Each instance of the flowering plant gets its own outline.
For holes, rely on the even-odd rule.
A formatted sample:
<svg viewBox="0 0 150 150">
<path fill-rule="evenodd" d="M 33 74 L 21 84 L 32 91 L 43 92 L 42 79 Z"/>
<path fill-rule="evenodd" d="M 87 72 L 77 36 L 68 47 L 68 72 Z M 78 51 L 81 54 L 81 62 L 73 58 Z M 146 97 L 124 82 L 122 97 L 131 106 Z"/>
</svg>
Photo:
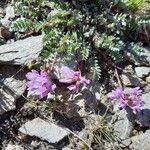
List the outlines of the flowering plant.
<svg viewBox="0 0 150 150">
<path fill-rule="evenodd" d="M 56 86 L 50 79 L 50 78 L 47 72 L 41 71 L 39 75 L 39 72 L 35 70 L 30 71 L 32 72 L 27 73 L 26 78 L 28 79 L 27 84 L 27 88 L 28 86 L 27 90 L 29 91 L 29 95 L 34 95 L 39 97 L 39 99 L 41 99 L 46 96 L 47 96 L 49 92 L 53 92 L 55 90 Z"/>
<path fill-rule="evenodd" d="M 42 71 L 39 73 L 38 71 L 34 70 L 30 71 L 32 72 L 27 73 L 26 78 L 28 79 L 27 84 L 27 89 L 29 93 L 29 95 L 33 95 L 37 96 L 41 99 L 46 96 L 48 95 L 48 93 L 54 92 L 54 91 L 56 88 L 56 86 L 51 80 L 48 73 L 46 71 Z M 60 82 L 65 83 L 72 84 L 68 86 L 69 91 L 78 92 L 80 88 L 82 85 L 85 86 L 89 84 L 90 82 L 91 81 L 84 78 L 86 77 L 82 77 L 80 72 L 78 71 L 74 71 L 71 69 L 65 66 L 60 69 L 61 77 L 59 80 Z"/>
<path fill-rule="evenodd" d="M 77 93 L 82 85 L 85 86 L 87 86 L 90 82 L 90 80 L 84 79 L 86 78 L 81 76 L 81 72 L 77 71 L 73 71 L 73 70 L 65 66 L 63 67 L 62 67 L 60 71 L 61 77 L 59 80 L 60 82 L 65 83 L 72 84 L 69 86 L 68 87 L 69 90 L 74 92 Z"/>
<path fill-rule="evenodd" d="M 118 89 L 112 91 L 111 95 L 108 97 L 111 98 L 113 100 L 117 100 L 119 103 L 119 108 L 121 109 L 125 109 L 127 106 L 131 108 L 134 114 L 137 114 L 135 113 L 140 112 L 143 105 L 143 101 L 140 95 L 141 95 L 142 89 L 141 91 L 139 87 L 135 87 L 137 88 L 133 88 L 130 93 L 125 92 L 125 91 L 120 88 L 116 88 Z"/>
</svg>

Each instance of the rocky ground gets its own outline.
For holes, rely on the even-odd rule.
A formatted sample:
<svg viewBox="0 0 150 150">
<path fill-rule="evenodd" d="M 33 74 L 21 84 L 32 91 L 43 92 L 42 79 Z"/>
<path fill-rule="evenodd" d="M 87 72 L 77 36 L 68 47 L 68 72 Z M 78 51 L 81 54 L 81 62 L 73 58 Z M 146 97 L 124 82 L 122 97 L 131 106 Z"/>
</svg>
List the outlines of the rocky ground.
<svg viewBox="0 0 150 150">
<path fill-rule="evenodd" d="M 139 86 L 143 90 L 142 95 L 145 104 L 141 114 L 137 116 L 134 126 L 129 120 L 125 110 L 118 111 L 117 106 L 113 108 L 109 103 L 107 98 L 112 89 L 106 90 L 107 83 L 92 83 L 94 86 L 93 93 L 88 92 L 83 95 L 77 97 L 75 103 L 77 105 L 65 113 L 60 111 L 59 107 L 51 112 L 50 107 L 51 103 L 45 101 L 41 102 L 41 101 L 36 102 L 27 98 L 25 75 L 28 71 L 27 63 L 28 64 L 38 58 L 42 48 L 42 35 L 28 37 L 24 39 L 20 39 L 16 41 L 14 36 L 9 27 L 11 21 L 14 16 L 14 11 L 12 6 L 6 6 L 0 2 L 0 78 L 0 149 L 5 150 L 31 150 L 35 149 L 40 150 L 55 150 L 53 149 L 73 150 L 92 149 L 97 150 L 104 149 L 103 144 L 97 144 L 97 142 L 92 142 L 93 148 L 87 146 L 90 143 L 93 136 L 93 131 L 97 131 L 97 127 L 101 126 L 105 130 L 103 120 L 104 116 L 106 116 L 107 123 L 113 126 L 113 131 L 115 139 L 104 140 L 105 144 L 105 149 L 112 149 L 112 142 L 114 149 L 149 150 L 150 148 L 150 69 L 150 49 L 148 46 L 144 48 L 144 51 L 140 53 L 140 56 L 134 56 L 130 54 L 126 54 L 126 60 L 120 65 L 122 70 L 119 74 L 123 83 L 126 87 L 126 90 L 130 90 L 133 87 Z M 106 133 L 111 137 L 111 129 L 108 128 Z M 112 77 L 111 82 L 114 86 L 116 83 Z M 71 108 L 73 102 L 70 102 L 69 107 Z M 83 103 L 86 98 L 87 104 Z M 103 143 L 103 136 L 101 139 Z"/>
</svg>

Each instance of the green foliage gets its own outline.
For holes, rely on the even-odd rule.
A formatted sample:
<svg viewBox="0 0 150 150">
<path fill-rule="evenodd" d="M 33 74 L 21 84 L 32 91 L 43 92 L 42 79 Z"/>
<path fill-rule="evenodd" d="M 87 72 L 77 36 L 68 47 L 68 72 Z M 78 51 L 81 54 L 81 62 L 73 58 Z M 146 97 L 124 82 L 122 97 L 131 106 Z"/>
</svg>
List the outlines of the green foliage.
<svg viewBox="0 0 150 150">
<path fill-rule="evenodd" d="M 101 75 L 101 69 L 98 61 L 97 58 L 93 58 L 95 59 L 92 59 L 91 63 L 90 63 L 92 75 L 92 79 L 95 80 L 99 79 Z"/>
<path fill-rule="evenodd" d="M 26 32 L 32 30 L 34 30 L 34 22 L 33 22 L 29 19 L 19 19 L 15 21 L 12 25 L 13 30 L 22 32 Z"/>
<path fill-rule="evenodd" d="M 130 10 L 133 12 L 140 10 L 140 8 L 141 8 L 146 4 L 146 0 L 123 0 L 123 3 L 125 3 L 129 9 Z"/>
<path fill-rule="evenodd" d="M 59 58 L 65 63 L 72 63 L 73 60 L 78 62 L 82 60 L 87 61 L 90 66 L 93 73 L 93 79 L 100 79 L 101 65 L 99 60 L 99 56 L 104 50 L 113 61 L 115 63 L 119 61 L 123 58 L 123 53 L 129 45 L 136 51 L 137 44 L 136 41 L 136 36 L 137 30 L 141 27 L 138 25 L 142 25 L 150 21 L 150 17 L 148 16 L 143 17 L 134 15 L 126 12 L 129 9 L 135 11 L 143 5 L 144 1 L 134 0 L 128 0 L 124 1 L 120 0 L 114 0 L 110 2 L 103 0 L 102 1 L 96 0 L 91 1 L 89 0 L 63 1 L 57 0 L 35 0 L 37 1 L 29 0 L 16 0 L 16 12 L 25 18 L 21 19 L 15 21 L 13 25 L 13 30 L 28 32 L 33 31 L 37 32 L 42 31 L 45 35 L 43 39 L 44 47 L 41 56 L 43 59 L 51 57 L 52 54 L 56 53 Z M 128 7 L 124 7 L 125 11 L 110 9 L 116 6 L 120 6 L 120 2 Z M 139 45 L 137 52 L 141 47 Z"/>
<path fill-rule="evenodd" d="M 46 15 L 47 14 L 41 13 L 41 11 L 43 12 L 43 7 L 46 2 L 46 0 L 16 0 L 15 3 L 15 9 L 18 14 L 19 15 L 20 15 L 29 19 L 38 19 L 42 17 L 45 17 Z"/>
</svg>

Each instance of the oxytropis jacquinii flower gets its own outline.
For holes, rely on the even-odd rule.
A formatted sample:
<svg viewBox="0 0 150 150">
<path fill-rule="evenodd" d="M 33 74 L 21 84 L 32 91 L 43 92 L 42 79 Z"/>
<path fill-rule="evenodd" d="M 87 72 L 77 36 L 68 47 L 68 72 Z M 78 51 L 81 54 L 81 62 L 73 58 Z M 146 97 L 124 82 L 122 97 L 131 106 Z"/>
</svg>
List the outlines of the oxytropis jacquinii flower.
<svg viewBox="0 0 150 150">
<path fill-rule="evenodd" d="M 117 100 L 119 103 L 119 108 L 121 109 L 125 109 L 127 106 L 131 108 L 134 114 L 136 114 L 136 113 L 141 111 L 141 109 L 144 103 L 141 96 L 142 89 L 141 91 L 139 87 L 135 87 L 137 88 L 130 89 L 132 90 L 128 93 L 121 89 L 122 88 L 117 88 L 116 90 L 112 91 L 111 95 L 108 97 L 111 98 L 113 100 Z"/>
<path fill-rule="evenodd" d="M 69 90 L 77 93 L 82 85 L 85 86 L 87 86 L 90 82 L 91 81 L 84 78 L 86 77 L 82 77 L 80 72 L 79 71 L 75 71 L 65 66 L 60 69 L 61 78 L 58 80 L 63 83 L 72 84 L 69 86 L 68 87 Z"/>
<path fill-rule="evenodd" d="M 32 71 L 26 74 L 26 78 L 30 81 L 27 81 L 27 87 L 29 88 L 27 88 L 29 95 L 38 96 L 39 98 L 40 99 L 48 95 L 49 92 L 53 92 L 55 90 L 56 86 L 53 82 L 52 84 L 52 81 L 51 81 L 47 72 L 42 71 L 39 73 L 38 71 L 34 70 L 32 70 Z"/>
</svg>

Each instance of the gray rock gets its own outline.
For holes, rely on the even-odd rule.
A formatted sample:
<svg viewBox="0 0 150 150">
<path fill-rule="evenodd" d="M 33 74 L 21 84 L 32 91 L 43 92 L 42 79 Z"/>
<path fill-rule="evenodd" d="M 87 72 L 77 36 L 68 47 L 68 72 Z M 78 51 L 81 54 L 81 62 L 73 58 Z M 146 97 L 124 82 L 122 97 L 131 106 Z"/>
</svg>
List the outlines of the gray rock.
<svg viewBox="0 0 150 150">
<path fill-rule="evenodd" d="M 130 149 L 139 150 L 150 150 L 150 130 L 148 130 L 144 133 L 136 136 L 134 136 L 131 138 L 125 141 L 130 141 L 131 144 L 129 146 Z"/>
<path fill-rule="evenodd" d="M 149 93 L 150 91 L 150 84 L 148 84 L 144 87 L 144 91 L 145 93 Z"/>
<path fill-rule="evenodd" d="M 128 87 L 134 86 L 138 86 L 139 87 L 143 86 L 140 81 L 142 80 L 140 79 L 136 76 L 129 73 L 124 73 L 126 74 L 122 74 L 121 77 L 122 81 L 125 86 L 130 86 Z"/>
<path fill-rule="evenodd" d="M 4 10 L 0 5 L 0 18 L 4 17 Z"/>
<path fill-rule="evenodd" d="M 146 76 L 146 82 L 149 83 L 150 83 L 150 74 L 147 78 Z"/>
<path fill-rule="evenodd" d="M 131 116 L 129 116 L 125 110 L 121 110 L 119 113 L 118 120 L 115 122 L 114 127 L 114 131 L 117 136 L 121 139 L 123 140 L 126 139 L 130 137 L 134 127 L 134 122 L 133 124 L 134 120 L 135 119 Z"/>
<path fill-rule="evenodd" d="M 136 121 L 140 126 L 145 127 L 150 127 L 150 110 L 148 109 L 144 109 L 139 113 L 141 114 L 137 114 L 136 119 Z"/>
<path fill-rule="evenodd" d="M 10 95 L 11 94 L 6 92 L 2 89 L 0 89 L 0 115 L 2 115 L 2 114 L 11 110 L 14 110 L 16 108 L 15 103 L 15 98 L 14 97 Z"/>
<path fill-rule="evenodd" d="M 26 86 L 25 81 L 26 80 L 22 79 L 24 74 L 21 73 L 17 76 L 11 77 L 19 70 L 13 67 L 12 66 L 11 70 L 9 66 L 3 66 L 1 67 L 0 68 L 0 72 L 1 76 L 0 81 L 0 114 L 2 114 L 8 111 L 13 110 L 16 108 L 16 104 L 15 106 L 16 100 L 25 92 Z"/>
<path fill-rule="evenodd" d="M 0 21 L 0 23 L 4 26 L 8 28 L 10 27 L 11 21 L 6 18 L 2 18 Z"/>
<path fill-rule="evenodd" d="M 24 79 L 24 81 L 17 79 L 16 79 L 12 77 L 13 78 L 9 77 L 11 78 L 6 78 L 4 81 L 4 85 L 8 88 L 14 91 L 10 93 L 12 94 L 11 95 L 16 99 L 18 99 L 20 96 L 21 95 L 23 94 L 26 88 L 26 84 L 24 83 L 26 83 Z"/>
<path fill-rule="evenodd" d="M 142 109 L 150 109 L 150 93 L 145 93 L 147 94 L 143 94 L 142 96 L 144 103 L 144 108 Z"/>
<path fill-rule="evenodd" d="M 13 110 L 17 107 L 16 106 L 15 103 L 18 98 L 23 94 L 26 88 L 25 83 L 25 82 L 18 80 L 17 80 L 13 78 L 8 78 L 4 80 L 4 84 L 3 84 L 1 89 L 0 90 L 0 114 L 2 114 L 8 111 Z"/>
<path fill-rule="evenodd" d="M 2 45 L 6 44 L 6 42 L 4 38 L 2 37 L 0 37 L 0 45 Z"/>
<path fill-rule="evenodd" d="M 15 14 L 14 7 L 10 5 L 8 5 L 5 9 L 6 13 L 5 18 L 7 19 L 11 19 L 15 17 Z"/>
<path fill-rule="evenodd" d="M 135 71 L 138 77 L 143 78 L 149 75 L 150 71 L 150 67 L 137 67 L 136 66 Z"/>
<path fill-rule="evenodd" d="M 144 106 L 140 114 L 137 115 L 136 118 L 137 123 L 144 127 L 150 127 L 150 93 L 145 93 L 147 94 L 143 94 L 142 97 L 142 98 L 144 102 Z"/>
<path fill-rule="evenodd" d="M 30 37 L 26 39 L 17 41 L 13 43 L 9 44 L 7 44 L 0 46 L 0 64 L 4 64 L 19 65 L 24 65 L 29 63 L 38 58 L 39 55 L 41 51 L 43 46 L 42 45 L 42 36 L 38 36 L 36 37 Z"/>
<path fill-rule="evenodd" d="M 37 118 L 30 121 L 29 121 L 23 125 L 23 126 L 19 128 L 19 131 L 23 133 L 31 136 L 35 136 L 42 139 L 43 140 L 45 140 L 49 142 L 50 143 L 55 144 L 59 142 L 65 138 L 65 137 L 69 135 L 69 132 L 61 127 L 58 126 L 52 123 L 48 122 L 45 121 L 39 118 Z"/>
</svg>

